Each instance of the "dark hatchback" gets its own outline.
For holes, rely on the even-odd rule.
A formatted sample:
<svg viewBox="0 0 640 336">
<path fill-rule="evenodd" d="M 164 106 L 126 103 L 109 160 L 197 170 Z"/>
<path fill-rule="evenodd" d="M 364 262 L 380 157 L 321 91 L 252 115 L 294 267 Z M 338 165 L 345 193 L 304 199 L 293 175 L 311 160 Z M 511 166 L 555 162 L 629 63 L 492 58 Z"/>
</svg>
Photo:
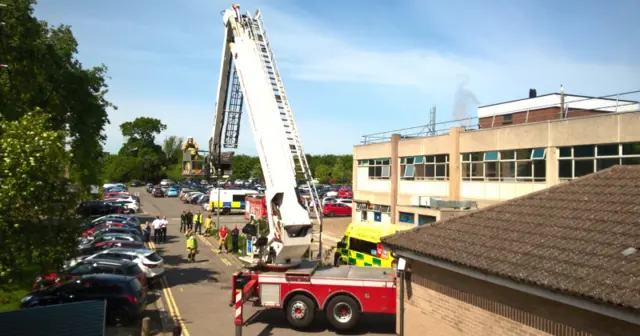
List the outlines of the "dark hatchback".
<svg viewBox="0 0 640 336">
<path fill-rule="evenodd" d="M 107 306 L 107 323 L 111 325 L 122 326 L 130 324 L 139 318 L 146 305 L 146 293 L 141 284 L 135 277 L 131 276 L 108 274 L 90 274 L 63 283 L 58 286 L 32 292 L 22 297 L 21 308 L 27 308 L 94 300 L 106 300 Z"/>
</svg>

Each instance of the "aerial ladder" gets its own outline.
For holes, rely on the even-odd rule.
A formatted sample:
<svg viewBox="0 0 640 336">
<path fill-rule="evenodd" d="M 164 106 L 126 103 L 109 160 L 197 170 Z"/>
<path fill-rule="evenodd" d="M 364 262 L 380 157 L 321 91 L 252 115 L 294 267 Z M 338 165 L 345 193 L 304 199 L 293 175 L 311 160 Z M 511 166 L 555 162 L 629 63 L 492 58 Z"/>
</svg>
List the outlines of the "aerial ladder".
<svg viewBox="0 0 640 336">
<path fill-rule="evenodd" d="M 241 15 L 239 5 L 233 5 L 231 9 L 224 11 L 223 18 L 225 29 L 212 136 L 210 141 L 211 165 L 215 171 L 228 169 L 224 162 L 222 148 L 237 148 L 242 110 L 246 108 L 250 125 L 262 168 L 266 189 L 265 193 L 270 233 L 262 243 L 262 248 L 255 261 L 285 267 L 299 264 L 307 254 L 312 258 L 313 217 L 317 220 L 320 228 L 322 217 L 319 208 L 320 203 L 312 174 L 307 161 L 275 58 L 259 10 L 253 17 L 248 13 Z M 307 210 L 301 203 L 301 198 L 298 192 L 298 177 L 310 187 L 311 200 Z M 321 255 L 321 244 L 317 255 Z"/>
<path fill-rule="evenodd" d="M 259 239 L 260 252 L 254 262 L 233 274 L 230 306 L 234 306 L 234 321 L 237 336 L 242 334 L 243 316 L 243 304 L 248 301 L 267 309 L 283 309 L 288 320 L 295 328 L 304 328 L 311 324 L 317 312 L 324 311 L 328 320 L 337 330 L 347 330 L 356 325 L 362 313 L 396 314 L 396 288 L 395 269 L 389 268 L 323 265 L 313 254 L 305 258 L 312 246 L 313 227 L 312 216 L 321 224 L 320 203 L 289 103 L 260 12 L 241 14 L 238 4 L 233 6 L 223 12 L 224 36 L 215 120 L 209 149 L 214 153 L 213 165 L 223 165 L 214 156 L 220 154 L 222 148 L 237 148 L 241 108 L 246 108 L 251 129 L 263 171 L 266 187 L 265 193 L 269 231 L 268 237 Z M 297 189 L 298 176 L 310 187 L 311 201 L 308 210 L 304 207 Z M 225 133 L 222 128 L 226 118 L 227 123 Z M 383 254 L 388 256 L 391 252 L 385 249 Z M 318 256 L 323 251 L 320 244 Z"/>
</svg>

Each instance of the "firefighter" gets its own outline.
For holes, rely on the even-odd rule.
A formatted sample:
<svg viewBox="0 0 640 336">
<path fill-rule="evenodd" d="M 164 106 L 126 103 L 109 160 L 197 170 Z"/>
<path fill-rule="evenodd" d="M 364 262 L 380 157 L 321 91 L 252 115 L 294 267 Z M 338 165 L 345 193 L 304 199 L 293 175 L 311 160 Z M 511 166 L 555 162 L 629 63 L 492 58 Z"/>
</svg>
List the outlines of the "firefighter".
<svg viewBox="0 0 640 336">
<path fill-rule="evenodd" d="M 198 243 L 194 232 L 190 230 L 189 230 L 186 235 L 187 239 L 186 240 L 186 246 L 188 253 L 188 259 L 187 257 L 188 262 L 195 262 L 195 256 L 198 252 Z"/>
</svg>

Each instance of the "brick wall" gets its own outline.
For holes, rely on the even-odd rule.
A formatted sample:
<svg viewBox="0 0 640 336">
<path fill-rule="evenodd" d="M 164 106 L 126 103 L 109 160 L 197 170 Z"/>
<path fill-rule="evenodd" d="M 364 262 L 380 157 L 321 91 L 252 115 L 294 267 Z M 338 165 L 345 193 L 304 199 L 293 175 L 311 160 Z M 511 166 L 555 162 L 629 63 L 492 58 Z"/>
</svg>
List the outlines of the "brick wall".
<svg viewBox="0 0 640 336">
<path fill-rule="evenodd" d="M 558 106 L 534 110 L 528 112 L 517 112 L 511 114 L 512 118 L 511 122 L 505 124 L 504 115 L 498 115 L 489 117 L 479 118 L 479 127 L 483 129 L 488 128 L 519 124 L 545 121 L 561 119 L 560 109 Z M 567 118 L 572 118 L 598 114 L 609 113 L 600 111 L 577 109 L 569 109 Z"/>
<path fill-rule="evenodd" d="M 451 336 L 474 335 L 499 336 L 503 335 L 534 336 L 543 335 L 584 336 L 590 335 L 599 336 L 610 335 L 615 336 L 640 335 L 640 326 L 634 325 L 586 311 L 471 278 L 441 269 L 414 262 L 410 263 L 413 270 L 410 283 L 405 289 L 405 336 Z"/>
</svg>

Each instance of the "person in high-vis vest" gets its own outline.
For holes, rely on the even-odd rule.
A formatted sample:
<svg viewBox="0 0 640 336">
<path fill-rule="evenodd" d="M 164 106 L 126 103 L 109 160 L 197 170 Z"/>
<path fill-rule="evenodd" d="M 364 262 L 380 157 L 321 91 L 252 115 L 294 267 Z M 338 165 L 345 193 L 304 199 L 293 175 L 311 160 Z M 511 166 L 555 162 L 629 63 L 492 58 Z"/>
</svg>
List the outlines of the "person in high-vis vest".
<svg viewBox="0 0 640 336">
<path fill-rule="evenodd" d="M 193 223 L 195 226 L 195 227 L 193 231 L 195 233 L 197 230 L 198 234 L 202 234 L 202 227 L 203 219 L 203 215 L 199 210 L 194 216 Z"/>
<path fill-rule="evenodd" d="M 205 236 L 210 236 L 212 235 L 213 223 L 212 216 L 210 215 L 208 215 L 206 219 L 205 217 L 204 227 L 205 225 Z"/>
<path fill-rule="evenodd" d="M 195 255 L 197 254 L 198 250 L 198 243 L 194 232 L 190 231 L 188 231 L 186 235 L 186 246 L 188 253 L 188 259 L 187 257 L 188 262 L 195 262 Z"/>
</svg>

